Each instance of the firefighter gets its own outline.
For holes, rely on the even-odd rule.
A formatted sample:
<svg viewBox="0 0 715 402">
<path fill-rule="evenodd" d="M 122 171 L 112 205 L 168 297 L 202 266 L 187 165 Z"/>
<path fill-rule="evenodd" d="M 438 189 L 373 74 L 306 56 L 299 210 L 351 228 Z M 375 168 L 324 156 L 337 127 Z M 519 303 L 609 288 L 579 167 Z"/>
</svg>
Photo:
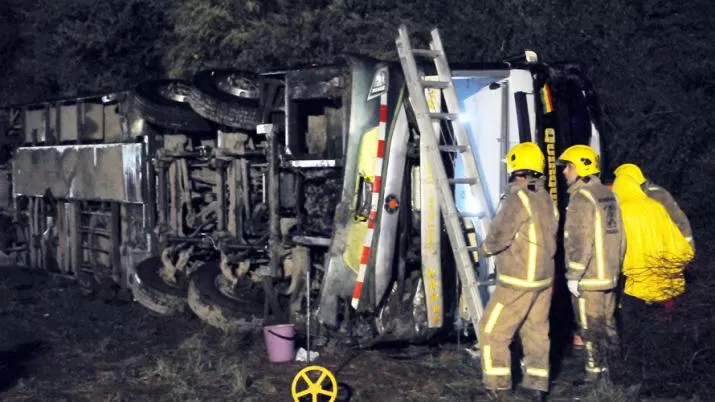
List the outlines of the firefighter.
<svg viewBox="0 0 715 402">
<path fill-rule="evenodd" d="M 616 177 L 623 176 L 628 176 L 634 179 L 640 186 L 647 196 L 657 201 L 663 205 L 673 221 L 678 227 L 685 238 L 690 244 L 694 252 L 695 248 L 695 244 L 689 220 L 687 216 L 678 205 L 673 196 L 664 188 L 645 178 L 640 168 L 636 164 L 627 163 L 619 166 L 614 172 Z"/>
<path fill-rule="evenodd" d="M 694 258 L 692 247 L 671 218 L 663 205 L 645 194 L 637 180 L 628 175 L 622 174 L 615 179 L 613 189 L 620 203 L 628 244 L 623 265 L 623 274 L 625 278 L 625 286 L 622 304 L 624 308 L 634 311 L 645 305 L 661 306 L 670 311 L 674 307 L 674 299 L 685 291 L 684 267 Z"/>
<path fill-rule="evenodd" d="M 600 171 L 598 154 L 587 145 L 574 145 L 565 150 L 559 158 L 559 163 L 564 165 L 563 173 L 568 184 L 569 199 L 564 230 L 564 243 L 567 285 L 572 297 L 574 311 L 586 349 L 586 380 L 595 380 L 607 371 L 607 353 L 617 342 L 615 314 L 617 302 L 617 285 L 625 250 L 625 237 L 619 205 L 612 191 L 602 184 L 597 175 Z"/>
<path fill-rule="evenodd" d="M 628 175 L 622 174 L 614 180 L 613 191 L 619 199 L 627 241 L 627 248 L 622 268 L 624 289 L 620 296 L 619 310 L 620 316 L 620 337 L 623 344 L 625 353 L 636 355 L 647 353 L 647 349 L 651 345 L 644 345 L 642 332 L 655 323 L 653 327 L 671 324 L 677 298 L 685 291 L 686 283 L 684 273 L 685 267 L 694 257 L 692 248 L 670 216 L 662 204 L 646 195 L 639 182 Z M 628 366 L 636 370 L 644 370 L 647 363 L 637 359 Z"/>
<path fill-rule="evenodd" d="M 506 156 L 507 172 L 509 176 L 509 189 L 480 249 L 485 256 L 495 255 L 497 264 L 496 286 L 478 326 L 484 385 L 494 397 L 498 397 L 511 389 L 511 359 L 509 347 L 515 334 L 519 332 L 524 351 L 522 393 L 534 394 L 539 398 L 543 398 L 548 390 L 549 378 L 549 318 L 554 270 L 554 257 L 557 245 L 558 211 L 545 187 L 544 174 L 545 157 L 536 143 L 526 142 L 513 147 Z"/>
</svg>

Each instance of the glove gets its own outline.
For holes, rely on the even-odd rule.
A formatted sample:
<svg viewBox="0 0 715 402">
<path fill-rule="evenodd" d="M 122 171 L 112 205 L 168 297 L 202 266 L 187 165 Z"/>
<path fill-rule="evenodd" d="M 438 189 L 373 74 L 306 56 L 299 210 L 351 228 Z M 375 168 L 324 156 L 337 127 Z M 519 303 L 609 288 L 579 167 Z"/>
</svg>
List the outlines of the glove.
<svg viewBox="0 0 715 402">
<path fill-rule="evenodd" d="M 579 281 L 577 280 L 568 280 L 567 285 L 570 292 L 573 296 L 577 297 L 581 296 L 578 288 L 579 286 Z"/>
</svg>

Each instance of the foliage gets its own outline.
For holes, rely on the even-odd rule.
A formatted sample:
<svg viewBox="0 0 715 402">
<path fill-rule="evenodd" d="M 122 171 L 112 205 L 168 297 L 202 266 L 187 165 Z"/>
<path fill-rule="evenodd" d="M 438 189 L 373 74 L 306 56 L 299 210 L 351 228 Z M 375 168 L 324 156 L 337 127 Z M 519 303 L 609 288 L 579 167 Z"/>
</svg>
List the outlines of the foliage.
<svg viewBox="0 0 715 402">
<path fill-rule="evenodd" d="M 18 27 L 16 21 L 16 16 L 14 11 L 11 7 L 9 3 L 0 4 L 0 54 L 6 55 L 7 54 L 11 54 L 17 44 L 18 36 Z M 4 62 L 0 67 L 0 69 L 5 68 Z"/>
<path fill-rule="evenodd" d="M 343 52 L 361 53 L 384 59 L 395 59 L 394 41 L 396 25 L 404 23 L 420 34 L 423 43 L 432 25 L 441 28 L 451 62 L 493 61 L 530 47 L 548 62 L 567 60 L 581 62 L 594 84 L 604 109 L 604 131 L 613 163 L 629 161 L 641 164 L 647 176 L 681 195 L 687 212 L 698 213 L 706 187 L 699 183 L 715 169 L 705 150 L 713 146 L 713 124 L 709 117 L 715 113 L 715 81 L 709 75 L 715 61 L 709 54 L 714 38 L 715 3 L 705 0 L 688 2 L 607 0 L 600 1 L 546 0 L 482 0 L 447 6 L 443 0 L 297 0 L 110 0 L 102 2 L 87 0 L 10 0 L 0 10 L 0 50 L 4 57 L 0 70 L 8 78 L 0 81 L 0 103 L 46 99 L 50 97 L 130 87 L 140 81 L 164 75 L 187 78 L 200 69 L 220 66 L 262 71 L 310 63 L 324 63 Z"/>
<path fill-rule="evenodd" d="M 144 79 L 163 75 L 162 57 L 170 28 L 164 14 L 170 0 L 113 0 L 98 2 L 87 0 L 35 0 L 17 4 L 13 14 L 19 15 L 16 27 L 20 32 L 21 47 L 14 56 L 7 59 L 8 63 L 14 71 L 13 78 L 6 83 L 13 91 L 8 91 L 12 101 L 19 102 L 42 99 L 59 96 L 120 89 Z"/>
</svg>

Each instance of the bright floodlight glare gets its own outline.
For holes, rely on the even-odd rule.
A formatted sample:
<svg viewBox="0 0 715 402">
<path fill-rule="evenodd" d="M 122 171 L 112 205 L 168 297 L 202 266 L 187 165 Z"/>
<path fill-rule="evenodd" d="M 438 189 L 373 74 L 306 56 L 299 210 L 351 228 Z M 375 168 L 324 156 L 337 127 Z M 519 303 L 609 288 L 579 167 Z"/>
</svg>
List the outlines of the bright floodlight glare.
<svg viewBox="0 0 715 402">
<path fill-rule="evenodd" d="M 525 58 L 527 63 L 536 63 L 538 60 L 538 58 L 537 53 L 531 50 L 525 50 Z"/>
<path fill-rule="evenodd" d="M 113 101 L 117 98 L 116 94 L 110 94 L 102 96 L 101 100 L 103 104 L 109 103 Z"/>
<path fill-rule="evenodd" d="M 459 121 L 463 123 L 469 123 L 471 119 L 470 118 L 470 114 L 466 112 L 463 112 L 458 115 L 458 117 Z"/>
<path fill-rule="evenodd" d="M 503 59 L 503 62 L 513 64 L 535 63 L 539 60 L 535 51 L 529 50 L 525 50 L 524 52 L 517 55 L 510 56 Z"/>
</svg>

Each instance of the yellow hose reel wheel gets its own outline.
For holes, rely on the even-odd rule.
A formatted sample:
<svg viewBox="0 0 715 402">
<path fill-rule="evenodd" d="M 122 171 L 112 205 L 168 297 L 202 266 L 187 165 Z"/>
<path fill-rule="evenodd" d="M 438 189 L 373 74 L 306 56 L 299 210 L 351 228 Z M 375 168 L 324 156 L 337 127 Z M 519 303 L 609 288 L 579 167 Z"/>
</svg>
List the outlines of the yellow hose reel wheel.
<svg viewBox="0 0 715 402">
<path fill-rule="evenodd" d="M 300 402 L 300 399 L 308 396 L 312 396 L 312 402 L 318 402 L 318 397 L 322 395 L 330 398 L 329 402 L 336 401 L 338 393 L 338 386 L 335 376 L 325 367 L 315 365 L 306 367 L 298 372 L 292 381 L 291 392 L 294 402 Z M 323 388 L 323 383 L 327 377 L 330 383 L 330 389 Z M 318 379 L 315 381 L 311 380 L 310 374 L 317 375 Z"/>
</svg>

